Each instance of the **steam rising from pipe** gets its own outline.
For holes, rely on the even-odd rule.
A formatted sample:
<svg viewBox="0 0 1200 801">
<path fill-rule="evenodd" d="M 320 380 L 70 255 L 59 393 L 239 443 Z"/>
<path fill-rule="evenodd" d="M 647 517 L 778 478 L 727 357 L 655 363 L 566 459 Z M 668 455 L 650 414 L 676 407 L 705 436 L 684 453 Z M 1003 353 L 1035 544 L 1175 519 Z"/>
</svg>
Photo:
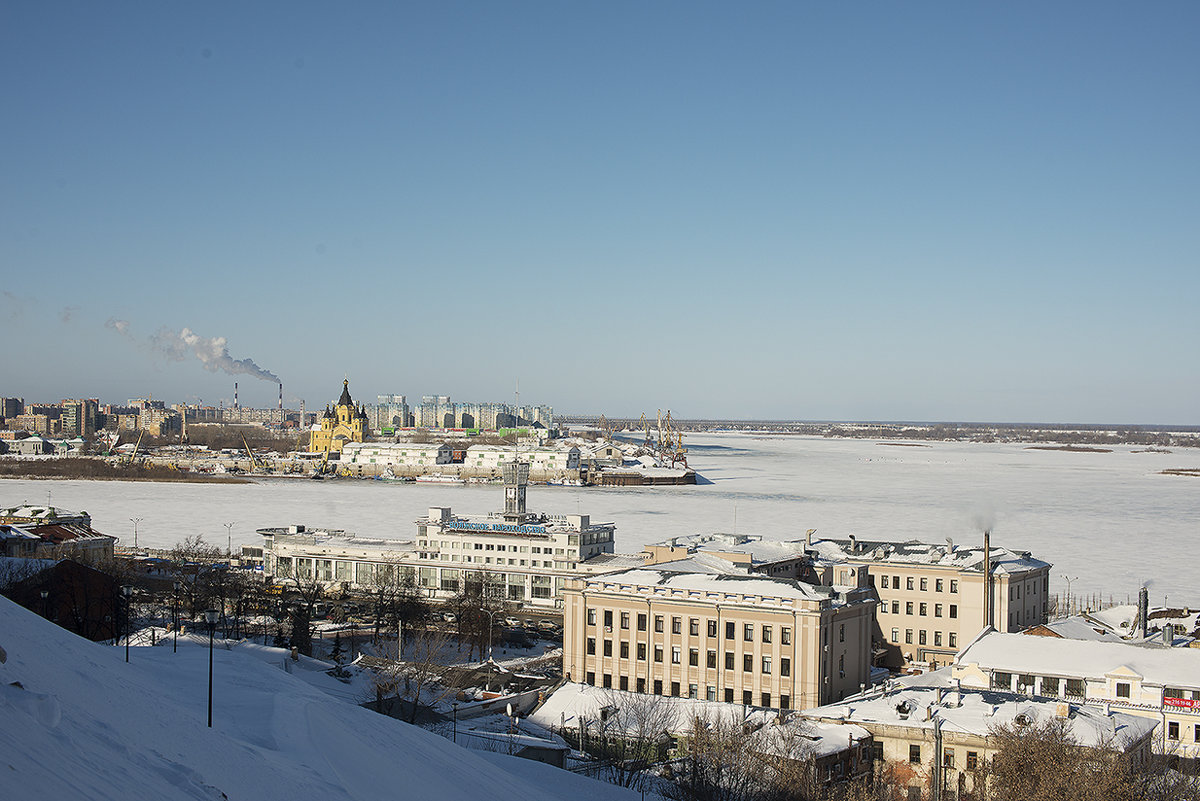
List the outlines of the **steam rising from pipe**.
<svg viewBox="0 0 1200 801">
<path fill-rule="evenodd" d="M 130 321 L 110 318 L 105 322 L 105 327 L 115 331 L 124 336 L 130 336 L 129 331 Z"/>
<path fill-rule="evenodd" d="M 269 371 L 262 368 L 249 358 L 236 360 L 231 357 L 228 350 L 226 337 L 201 337 L 186 326 L 178 333 L 164 327 L 150 337 L 151 346 L 173 361 L 183 361 L 193 356 L 200 361 L 206 370 L 213 372 L 224 372 L 231 375 L 248 375 L 262 380 L 280 384 L 280 379 Z"/>
</svg>

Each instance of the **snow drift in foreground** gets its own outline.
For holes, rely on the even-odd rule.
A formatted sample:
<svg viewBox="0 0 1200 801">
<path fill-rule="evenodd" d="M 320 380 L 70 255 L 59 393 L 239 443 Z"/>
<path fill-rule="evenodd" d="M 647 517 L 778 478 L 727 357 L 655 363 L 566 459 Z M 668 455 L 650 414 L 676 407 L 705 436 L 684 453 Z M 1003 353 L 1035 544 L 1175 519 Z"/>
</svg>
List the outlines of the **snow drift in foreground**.
<svg viewBox="0 0 1200 801">
<path fill-rule="evenodd" d="M 629 801 L 637 795 L 616 787 L 512 757 L 486 760 L 436 735 L 341 701 L 254 655 L 218 647 L 215 652 L 214 729 L 206 727 L 208 654 L 206 645 L 181 641 L 177 655 L 167 646 L 132 648 L 131 664 L 124 663 L 124 650 L 84 641 L 0 597 L 0 646 L 8 655 L 0 671 L 0 798 L 43 799 L 225 799 L 348 799 L 425 798 L 452 801 L 484 798 L 529 801 L 584 796 L 595 801 Z"/>
</svg>

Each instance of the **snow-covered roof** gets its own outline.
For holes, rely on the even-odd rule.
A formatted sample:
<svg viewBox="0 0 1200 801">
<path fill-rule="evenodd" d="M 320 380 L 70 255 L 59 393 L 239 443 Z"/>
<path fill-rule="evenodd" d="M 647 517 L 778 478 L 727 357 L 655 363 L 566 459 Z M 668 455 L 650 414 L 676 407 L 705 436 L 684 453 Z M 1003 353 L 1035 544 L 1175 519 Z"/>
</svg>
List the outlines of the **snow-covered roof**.
<svg viewBox="0 0 1200 801">
<path fill-rule="evenodd" d="M 1157 724 L 1156 720 L 1123 713 L 1107 713 L 1103 708 L 1069 704 L 1060 701 L 1023 698 L 1012 693 L 988 691 L 909 687 L 818 707 L 799 713 L 806 718 L 857 723 L 870 729 L 872 724 L 885 724 L 892 727 L 931 730 L 940 719 L 942 731 L 987 737 L 994 727 L 1042 723 L 1066 712 L 1076 741 L 1083 745 L 1100 745 L 1108 743 L 1127 746 L 1153 731 Z"/>
<path fill-rule="evenodd" d="M 705 534 L 697 534 L 684 537 L 676 537 L 653 544 L 657 547 L 686 547 L 690 552 L 705 551 L 717 551 L 731 553 L 740 553 L 748 555 L 755 564 L 774 562 L 803 557 L 805 552 L 805 544 L 803 540 L 780 541 L 765 540 L 759 535 L 734 534 L 716 532 Z"/>
<path fill-rule="evenodd" d="M 975 664 L 984 669 L 1006 672 L 1077 678 L 1100 678 L 1122 667 L 1129 669 L 1149 684 L 1200 689 L 1200 649 L 1188 648 L 1150 647 L 1123 642 L 1088 641 L 1001 633 L 992 631 L 982 635 L 957 655 L 956 664 L 960 666 Z"/>
<path fill-rule="evenodd" d="M 593 556 L 582 562 L 578 563 L 579 568 L 586 572 L 595 574 L 612 572 L 637 568 L 644 564 L 644 560 L 640 555 L 622 554 L 609 554 L 605 553 Z"/>
<path fill-rule="evenodd" d="M 1110 628 L 1099 625 L 1081 616 L 1075 616 L 1068 618 L 1043 624 L 1023 632 L 1027 635 L 1036 635 L 1039 629 L 1045 629 L 1060 638 L 1095 641 L 1119 641 L 1120 639 Z"/>
<path fill-rule="evenodd" d="M 86 513 L 69 511 L 58 507 L 44 505 L 22 504 L 22 505 L 0 509 L 0 521 L 11 520 L 15 522 L 62 522 L 72 520 L 90 521 L 90 517 Z"/>
<path fill-rule="evenodd" d="M 850 723 L 831 723 L 793 716 L 788 722 L 777 725 L 768 725 L 753 733 L 750 740 L 751 748 L 760 753 L 768 753 L 791 758 L 811 757 L 817 759 L 843 752 L 870 737 L 870 732 L 864 727 Z"/>
<path fill-rule="evenodd" d="M 686 559 L 598 576 L 588 580 L 591 585 L 623 585 L 652 588 L 662 588 L 778 599 L 784 601 L 799 600 L 824 600 L 832 598 L 833 590 L 789 579 L 772 578 L 750 573 L 745 568 L 714 556 L 699 553 Z"/>
<path fill-rule="evenodd" d="M 813 538 L 810 550 L 814 551 L 818 557 L 833 561 L 852 561 L 943 566 L 982 573 L 985 554 L 983 546 L 944 543 L 940 544 L 923 543 L 917 540 L 898 542 L 874 540 Z M 1041 568 L 1050 568 L 1049 563 L 1036 559 L 1028 552 L 991 546 L 991 569 L 995 573 L 1019 573 Z"/>
<path fill-rule="evenodd" d="M 1200 611 L 1187 608 L 1171 608 L 1152 606 L 1148 608 L 1148 625 L 1151 630 L 1160 629 L 1166 624 L 1173 624 L 1180 634 L 1189 634 L 1200 628 Z M 1102 610 L 1086 613 L 1086 617 L 1101 625 L 1109 627 L 1119 636 L 1126 638 L 1133 637 L 1135 633 L 1137 609 L 1136 605 L 1126 604 L 1106 608 Z M 1158 639 L 1156 635 L 1149 634 L 1148 639 Z"/>
<path fill-rule="evenodd" d="M 598 687 L 580 683 L 566 683 L 546 698 L 545 702 L 528 716 L 531 721 L 549 729 L 577 728 L 582 718 L 585 725 L 594 725 L 600 721 L 604 710 L 606 728 L 634 735 L 681 734 L 687 731 L 694 719 L 732 724 L 748 723 L 761 725 L 777 717 L 776 712 L 755 707 L 696 699 L 645 694 Z"/>
<path fill-rule="evenodd" d="M 256 530 L 260 535 L 273 537 L 284 542 L 307 545 L 317 548 L 324 547 L 338 549 L 356 548 L 385 555 L 391 555 L 410 550 L 415 546 L 415 542 L 394 539 L 361 537 L 351 532 L 333 529 L 297 527 L 278 527 L 276 528 L 263 528 Z M 295 532 L 295 528 L 302 529 Z"/>
</svg>

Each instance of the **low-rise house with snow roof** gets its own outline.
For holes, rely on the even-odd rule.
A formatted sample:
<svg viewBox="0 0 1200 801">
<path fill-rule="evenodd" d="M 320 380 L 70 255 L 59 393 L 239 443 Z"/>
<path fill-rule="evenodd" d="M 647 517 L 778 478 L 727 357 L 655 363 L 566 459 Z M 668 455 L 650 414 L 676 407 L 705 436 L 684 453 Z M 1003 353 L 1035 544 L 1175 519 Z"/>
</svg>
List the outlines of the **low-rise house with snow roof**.
<svg viewBox="0 0 1200 801">
<path fill-rule="evenodd" d="M 50 506 L 23 505 L 0 510 L 0 556 L 24 558 L 59 558 L 66 555 L 85 561 L 98 562 L 112 559 L 117 538 L 97 532 L 91 526 L 91 517 L 85 512 L 76 513 Z"/>
<path fill-rule="evenodd" d="M 18 439 L 8 442 L 8 453 L 15 455 L 40 455 L 51 454 L 55 452 L 54 445 L 48 440 L 38 436 L 30 436 L 22 439 Z"/>
<path fill-rule="evenodd" d="M 885 689 L 799 713 L 805 719 L 825 725 L 850 724 L 870 732 L 875 764 L 890 763 L 909 788 L 909 798 L 957 798 L 981 789 L 987 764 L 996 752 L 999 743 L 993 731 L 1000 727 L 1039 725 L 1056 718 L 1067 725 L 1078 746 L 1113 747 L 1139 764 L 1150 756 L 1154 722 L 1134 715 L 1062 701 L 1022 697 L 1011 693 L 973 691 L 957 689 L 910 687 L 898 690 Z M 933 795 L 931 790 L 940 784 L 940 794 Z"/>
<path fill-rule="evenodd" d="M 580 466 L 580 450 L 577 446 L 557 447 L 520 448 L 519 454 L 520 460 L 529 462 L 531 475 L 558 474 L 568 470 L 578 470 Z M 496 445 L 472 445 L 467 450 L 463 465 L 474 471 L 492 471 L 496 477 L 500 476 L 502 463 L 513 459 L 513 448 Z"/>
<path fill-rule="evenodd" d="M 696 725 L 715 726 L 743 731 L 747 748 L 765 756 L 810 761 L 819 781 L 835 781 L 869 774 L 872 754 L 870 733 L 862 727 L 841 724 L 833 725 L 810 722 L 799 725 L 780 725 L 784 720 L 778 712 L 751 705 L 669 696 L 656 696 L 571 682 L 558 687 L 528 716 L 528 720 L 582 747 L 590 740 L 621 740 L 627 743 L 634 758 L 659 762 L 684 748 Z"/>
<path fill-rule="evenodd" d="M 850 566 L 840 573 L 838 586 L 818 586 L 793 580 L 768 578 L 724 559 L 702 554 L 683 560 L 568 581 L 564 589 L 564 673 L 572 680 L 595 686 L 663 696 L 686 697 L 784 710 L 820 705 L 859 691 L 868 682 L 875 599 L 863 570 Z"/>
<path fill-rule="evenodd" d="M 1166 753 L 1175 753 L 1190 759 L 1200 758 L 1200 649 L 1152 644 L 1034 637 L 986 631 L 962 650 L 952 667 L 952 676 L 965 687 L 1008 690 L 1043 698 L 1053 698 L 1116 710 L 1146 718 L 1160 726 L 1156 746 Z"/>
<path fill-rule="evenodd" d="M 453 449 L 448 443 L 413 443 L 347 442 L 342 446 L 340 462 L 347 465 L 352 464 L 425 468 L 452 463 Z"/>
</svg>

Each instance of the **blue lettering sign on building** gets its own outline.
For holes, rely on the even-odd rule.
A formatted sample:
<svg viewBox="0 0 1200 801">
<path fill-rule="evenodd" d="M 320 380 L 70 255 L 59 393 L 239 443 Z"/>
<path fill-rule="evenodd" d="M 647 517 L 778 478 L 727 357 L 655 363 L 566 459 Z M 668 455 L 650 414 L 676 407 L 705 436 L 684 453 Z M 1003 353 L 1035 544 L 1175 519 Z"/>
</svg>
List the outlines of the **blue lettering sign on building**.
<svg viewBox="0 0 1200 801">
<path fill-rule="evenodd" d="M 476 531 L 492 533 L 535 534 L 546 534 L 545 527 L 540 525 L 522 525 L 510 524 L 457 522 L 449 526 L 450 530 L 467 531 Z"/>
</svg>

